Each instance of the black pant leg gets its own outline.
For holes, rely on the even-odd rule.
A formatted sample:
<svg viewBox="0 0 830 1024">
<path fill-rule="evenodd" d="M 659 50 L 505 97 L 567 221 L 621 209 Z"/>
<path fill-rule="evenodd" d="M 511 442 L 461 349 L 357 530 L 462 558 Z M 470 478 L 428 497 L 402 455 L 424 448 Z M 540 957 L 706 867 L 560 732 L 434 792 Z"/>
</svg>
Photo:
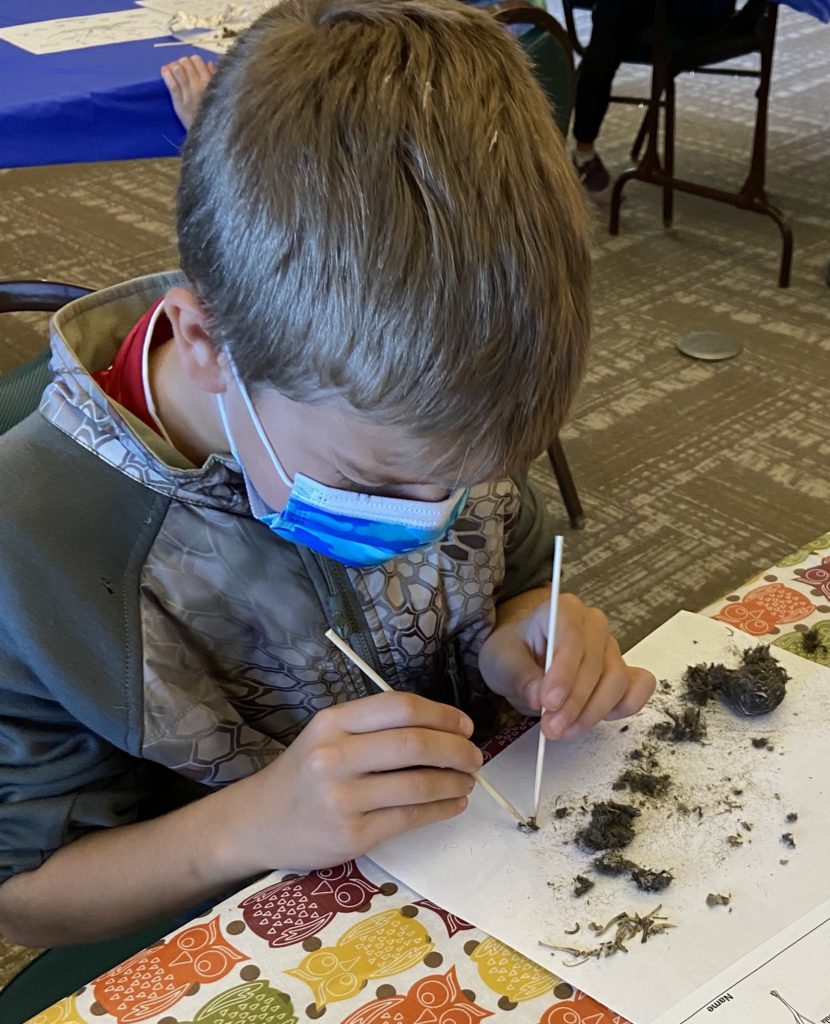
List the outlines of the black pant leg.
<svg viewBox="0 0 830 1024">
<path fill-rule="evenodd" d="M 613 80 L 624 52 L 632 36 L 654 21 L 654 0 L 598 0 L 593 9 L 593 22 L 591 38 L 579 68 L 575 101 L 574 136 L 578 142 L 591 143 L 596 139 L 609 104 Z"/>
<path fill-rule="evenodd" d="M 686 0 L 667 0 L 668 21 L 682 34 L 691 36 L 705 34 L 716 30 L 728 20 L 735 10 L 735 0 Z"/>
</svg>

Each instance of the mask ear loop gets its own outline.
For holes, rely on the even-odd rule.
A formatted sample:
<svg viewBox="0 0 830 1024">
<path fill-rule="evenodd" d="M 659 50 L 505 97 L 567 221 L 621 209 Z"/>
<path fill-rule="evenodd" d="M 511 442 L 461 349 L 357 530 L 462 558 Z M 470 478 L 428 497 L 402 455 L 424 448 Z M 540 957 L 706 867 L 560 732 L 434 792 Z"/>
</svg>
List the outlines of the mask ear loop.
<svg viewBox="0 0 830 1024">
<path fill-rule="evenodd" d="M 270 458 L 275 469 L 284 485 L 289 488 L 293 487 L 293 482 L 287 475 L 276 452 L 265 431 L 260 418 L 254 406 L 247 388 L 242 381 L 232 357 L 226 351 L 226 356 L 234 380 L 246 406 L 251 420 L 264 447 Z M 220 400 L 220 410 L 224 428 L 230 440 L 230 434 L 224 400 Z"/>
</svg>

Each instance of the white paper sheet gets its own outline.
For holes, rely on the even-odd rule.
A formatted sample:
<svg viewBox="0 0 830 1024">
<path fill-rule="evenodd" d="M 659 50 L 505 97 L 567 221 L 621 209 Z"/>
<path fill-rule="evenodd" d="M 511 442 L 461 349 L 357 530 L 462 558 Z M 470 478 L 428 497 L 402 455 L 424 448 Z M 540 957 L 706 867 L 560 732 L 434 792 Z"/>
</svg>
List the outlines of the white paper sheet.
<svg viewBox="0 0 830 1024">
<path fill-rule="evenodd" d="M 658 1023 L 679 1021 L 683 1024 L 700 1024 L 704 1021 L 715 1021 L 720 1024 L 826 1024 L 830 1018 L 830 979 L 827 974 L 830 961 L 830 899 L 697 991 Z"/>
<path fill-rule="evenodd" d="M 716 701 L 707 711 L 708 743 L 667 744 L 661 749 L 660 764 L 673 777 L 673 789 L 661 803 L 644 805 L 634 841 L 622 853 L 647 868 L 671 868 L 676 878 L 670 887 L 657 895 L 639 893 L 628 879 L 604 879 L 590 872 L 591 856 L 572 840 L 588 816 L 578 808 L 609 798 L 640 805 L 642 799 L 610 788 L 656 721 L 666 720 L 661 708 L 680 705 L 680 678 L 687 665 L 708 660 L 734 664 L 751 639 L 713 620 L 683 612 L 678 614 L 629 652 L 629 663 L 645 665 L 672 685 L 673 692 L 659 692 L 651 704 L 622 731 L 622 723 L 606 723 L 578 740 L 548 745 L 539 833 L 521 835 L 502 810 L 477 788 L 464 815 L 387 843 L 370 853 L 373 860 L 414 890 L 481 928 L 639 1024 L 681 1024 L 681 1005 L 697 990 L 816 908 L 829 894 L 827 844 L 830 833 L 827 756 L 830 715 L 830 671 L 776 648 L 772 651 L 792 677 L 784 704 L 760 720 L 739 718 Z M 583 948 L 597 945 L 588 923 L 603 923 L 621 911 L 647 913 L 659 903 L 676 928 L 614 956 L 568 968 L 569 956 L 540 948 L 539 940 Z M 537 734 L 534 728 L 484 768 L 488 780 L 522 809 L 531 803 Z M 571 895 L 576 874 L 594 876 L 597 887 L 579 899 Z M 709 892 L 731 894 L 730 907 L 705 905 Z M 750 739 L 767 736 L 774 750 L 755 749 Z M 765 1017 L 741 1017 L 741 1023 L 774 1021 L 772 1004 Z M 553 819 L 555 807 L 577 808 L 568 818 Z M 797 849 L 787 849 L 780 837 L 792 831 Z M 743 838 L 738 848 L 728 844 L 730 834 Z M 682 813 L 677 803 L 703 812 Z M 798 813 L 797 823 L 785 821 L 789 812 Z M 577 935 L 564 933 L 578 923 Z"/>
<path fill-rule="evenodd" d="M 168 18 L 161 12 L 142 7 L 122 11 L 28 23 L 0 28 L 0 38 L 33 54 L 48 54 L 110 44 L 127 42 L 169 35 L 167 26 Z"/>
</svg>

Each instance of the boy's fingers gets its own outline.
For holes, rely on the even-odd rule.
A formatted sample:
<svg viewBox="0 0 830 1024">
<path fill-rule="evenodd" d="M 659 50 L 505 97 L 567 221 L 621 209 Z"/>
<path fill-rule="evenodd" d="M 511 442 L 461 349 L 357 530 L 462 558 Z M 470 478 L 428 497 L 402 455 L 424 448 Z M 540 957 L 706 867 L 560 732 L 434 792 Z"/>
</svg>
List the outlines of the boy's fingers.
<svg viewBox="0 0 830 1024">
<path fill-rule="evenodd" d="M 629 685 L 626 693 L 622 700 L 604 717 L 608 720 L 616 720 L 633 715 L 640 711 L 651 697 L 656 687 L 656 678 L 650 671 L 639 667 L 628 667 Z"/>
<path fill-rule="evenodd" d="M 588 731 L 607 717 L 623 701 L 627 688 L 627 677 L 623 674 L 617 674 L 596 688 L 577 716 L 570 722 L 563 727 L 558 727 L 556 733 L 558 738 L 569 739 Z"/>
<path fill-rule="evenodd" d="M 607 619 L 598 609 L 587 607 L 570 595 L 563 595 L 559 603 L 555 649 L 550 669 L 545 677 L 542 690 L 542 704 L 546 711 L 556 711 L 562 709 L 573 692 L 586 657 L 601 658 L 604 652 L 607 633 Z"/>
<path fill-rule="evenodd" d="M 600 688 L 616 687 L 613 701 L 609 708 L 615 705 L 623 696 L 625 689 L 623 666 L 616 643 L 606 632 L 606 619 L 599 612 L 596 621 L 589 625 L 581 661 L 572 678 L 571 688 L 564 702 L 557 705 L 544 697 L 546 734 L 551 738 L 558 736 L 578 718 L 587 704 Z M 614 653 L 619 661 L 619 670 L 615 675 L 608 670 L 609 652 L 610 650 L 612 665 Z"/>
<path fill-rule="evenodd" d="M 604 692 L 588 703 L 578 718 L 559 736 L 563 739 L 570 739 L 588 731 L 603 720 L 613 721 L 634 714 L 641 709 L 653 692 L 655 683 L 654 677 L 644 669 L 627 670 L 625 694 L 616 704 L 611 704 L 612 691 Z"/>
<path fill-rule="evenodd" d="M 590 705 L 592 715 L 599 705 L 604 709 L 597 722 L 624 698 L 628 683 L 627 673 L 615 639 L 605 633 L 602 647 L 595 643 L 587 644 L 584 657 L 579 669 L 575 683 L 569 697 L 559 710 L 545 716 L 544 731 L 549 738 L 558 738 L 573 726 Z"/>
<path fill-rule="evenodd" d="M 473 724 L 469 717 L 454 707 L 415 694 L 398 692 L 383 692 L 360 700 L 338 705 L 319 713 L 317 717 L 324 716 L 325 721 L 336 718 L 336 728 L 355 734 L 364 734 L 390 729 L 413 727 L 428 729 L 469 737 L 473 731 Z"/>
<path fill-rule="evenodd" d="M 380 731 L 365 735 L 353 735 L 341 744 L 341 761 L 343 774 L 362 775 L 366 773 L 391 772 L 414 767 L 449 769 L 468 774 L 479 770 L 483 762 L 482 754 L 474 744 L 459 735 L 430 728 L 407 727 Z"/>
<path fill-rule="evenodd" d="M 364 819 L 366 845 L 368 849 L 386 840 L 409 831 L 457 816 L 465 810 L 468 802 L 466 797 L 384 809 L 372 812 Z"/>
<path fill-rule="evenodd" d="M 423 768 L 390 772 L 384 772 L 360 779 L 350 785 L 349 801 L 354 810 L 369 812 L 379 809 L 421 804 L 467 797 L 475 786 L 475 782 L 471 775 L 446 769 Z"/>
</svg>

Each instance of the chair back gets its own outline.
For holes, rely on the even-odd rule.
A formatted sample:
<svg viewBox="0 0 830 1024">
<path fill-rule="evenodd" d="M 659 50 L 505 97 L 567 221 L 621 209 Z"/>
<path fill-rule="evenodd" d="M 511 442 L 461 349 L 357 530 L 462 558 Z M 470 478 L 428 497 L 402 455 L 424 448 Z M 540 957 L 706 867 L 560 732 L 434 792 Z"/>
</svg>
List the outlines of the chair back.
<svg viewBox="0 0 830 1024">
<path fill-rule="evenodd" d="M 4 433 L 34 411 L 37 407 L 44 389 L 51 379 L 49 364 L 50 352 L 48 347 L 27 363 L 0 375 L 0 434 Z M 57 282 L 22 280 L 0 281 L 0 313 L 32 311 L 55 312 L 68 302 L 89 293 L 90 289 L 79 286 Z"/>
<path fill-rule="evenodd" d="M 544 10 L 525 2 L 511 2 L 493 5 L 488 8 L 501 23 L 511 25 L 530 25 L 529 30 L 518 35 L 518 41 L 531 60 L 534 72 L 550 103 L 555 121 L 563 136 L 567 136 L 574 105 L 575 89 L 573 50 L 570 38 L 559 22 Z"/>
</svg>

